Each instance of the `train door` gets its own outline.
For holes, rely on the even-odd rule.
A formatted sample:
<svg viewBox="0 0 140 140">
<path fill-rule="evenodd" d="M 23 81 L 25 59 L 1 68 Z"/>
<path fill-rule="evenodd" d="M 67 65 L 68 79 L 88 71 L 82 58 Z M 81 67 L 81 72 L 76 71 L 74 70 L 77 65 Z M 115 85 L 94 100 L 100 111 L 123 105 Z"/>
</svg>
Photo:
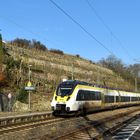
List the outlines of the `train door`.
<svg viewBox="0 0 140 140">
<path fill-rule="evenodd" d="M 120 107 L 121 101 L 121 95 L 119 89 L 118 92 L 119 97 L 117 98 L 119 98 L 118 100 L 118 104 Z"/>
<path fill-rule="evenodd" d="M 84 107 L 85 103 L 85 95 L 84 90 L 79 90 L 77 93 L 76 100 L 76 104 L 77 110 L 83 110 L 83 109 L 85 106 Z"/>
</svg>

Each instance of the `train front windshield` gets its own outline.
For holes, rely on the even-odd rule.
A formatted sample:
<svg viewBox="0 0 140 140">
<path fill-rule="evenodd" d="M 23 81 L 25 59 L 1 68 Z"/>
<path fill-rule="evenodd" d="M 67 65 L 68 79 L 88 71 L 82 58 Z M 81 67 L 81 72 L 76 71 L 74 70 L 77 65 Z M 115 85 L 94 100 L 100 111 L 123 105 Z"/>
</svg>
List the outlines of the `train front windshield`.
<svg viewBox="0 0 140 140">
<path fill-rule="evenodd" d="M 74 88 L 74 83 L 72 82 L 66 81 L 68 82 L 63 82 L 59 85 L 57 89 L 57 93 L 55 93 L 59 96 L 69 96 L 72 92 Z"/>
<path fill-rule="evenodd" d="M 66 96 L 70 94 L 72 89 L 73 88 L 59 88 L 58 91 L 58 96 Z"/>
</svg>

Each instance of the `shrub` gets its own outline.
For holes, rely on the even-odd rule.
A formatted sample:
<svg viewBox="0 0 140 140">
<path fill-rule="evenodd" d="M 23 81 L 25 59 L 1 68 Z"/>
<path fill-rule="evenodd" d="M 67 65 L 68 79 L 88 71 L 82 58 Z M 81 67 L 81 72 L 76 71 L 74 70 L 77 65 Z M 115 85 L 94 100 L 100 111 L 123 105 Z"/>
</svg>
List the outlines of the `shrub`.
<svg viewBox="0 0 140 140">
<path fill-rule="evenodd" d="M 28 94 L 26 90 L 25 92 L 24 86 L 23 88 L 21 88 L 18 95 L 17 96 L 17 100 L 23 103 L 27 103 Z"/>
<path fill-rule="evenodd" d="M 64 52 L 58 49 L 59 50 L 54 49 L 50 49 L 50 52 L 62 55 L 64 55 Z"/>
<path fill-rule="evenodd" d="M 80 55 L 78 54 L 75 55 L 77 56 L 75 57 L 80 58 Z"/>
</svg>

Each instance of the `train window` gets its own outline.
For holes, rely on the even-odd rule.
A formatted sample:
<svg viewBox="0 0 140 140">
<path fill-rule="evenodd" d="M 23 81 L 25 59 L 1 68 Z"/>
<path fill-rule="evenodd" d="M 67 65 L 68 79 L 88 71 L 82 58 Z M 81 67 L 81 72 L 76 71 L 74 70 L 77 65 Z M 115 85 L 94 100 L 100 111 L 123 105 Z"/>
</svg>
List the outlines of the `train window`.
<svg viewBox="0 0 140 140">
<path fill-rule="evenodd" d="M 57 94 L 59 96 L 65 96 L 69 95 L 70 91 L 71 93 L 72 88 L 59 88 Z"/>
<path fill-rule="evenodd" d="M 131 101 L 138 101 L 138 97 L 131 97 Z"/>
<path fill-rule="evenodd" d="M 68 81 L 60 83 L 58 87 L 57 88 L 56 94 L 59 96 L 67 96 L 71 94 L 72 94 L 73 91 L 76 85 L 75 84 L 73 81 Z"/>
<path fill-rule="evenodd" d="M 119 102 L 119 96 L 116 96 L 116 102 Z"/>
<path fill-rule="evenodd" d="M 121 102 L 125 102 L 125 97 L 123 96 L 121 96 Z"/>
<path fill-rule="evenodd" d="M 125 98 L 125 102 L 130 102 L 130 97 L 128 96 L 126 97 Z"/>
<path fill-rule="evenodd" d="M 128 96 L 121 96 L 121 102 L 130 102 L 130 97 Z"/>
<path fill-rule="evenodd" d="M 92 100 L 101 100 L 101 92 L 93 91 L 91 91 L 91 93 L 92 97 L 91 95 Z"/>
<path fill-rule="evenodd" d="M 105 103 L 114 103 L 114 96 L 111 96 L 105 95 Z"/>
<path fill-rule="evenodd" d="M 77 94 L 76 100 L 78 101 L 83 100 L 90 100 L 88 101 L 93 100 L 101 100 L 101 93 L 99 92 L 93 91 L 83 90 L 79 90 Z"/>
<path fill-rule="evenodd" d="M 79 101 L 84 100 L 85 96 L 84 98 L 84 91 L 83 90 L 79 90 L 77 94 L 77 96 L 76 100 Z"/>
</svg>

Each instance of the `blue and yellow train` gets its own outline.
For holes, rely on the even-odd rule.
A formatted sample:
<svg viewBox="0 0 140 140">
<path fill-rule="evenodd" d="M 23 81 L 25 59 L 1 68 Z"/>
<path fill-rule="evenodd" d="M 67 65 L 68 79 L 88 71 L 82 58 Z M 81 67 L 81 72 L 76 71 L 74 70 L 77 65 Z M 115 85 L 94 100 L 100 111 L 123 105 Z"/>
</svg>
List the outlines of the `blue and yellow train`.
<svg viewBox="0 0 140 140">
<path fill-rule="evenodd" d="M 66 113 L 64 114 L 75 113 L 79 112 L 85 114 L 86 112 L 98 110 L 120 107 L 135 105 L 139 104 L 140 102 L 140 93 L 128 92 L 127 91 L 115 90 L 107 88 L 100 87 L 84 82 L 76 80 L 67 80 L 67 81 L 60 83 L 57 88 L 54 94 L 53 99 L 51 103 L 51 106 L 54 113 L 61 114 Z"/>
</svg>

